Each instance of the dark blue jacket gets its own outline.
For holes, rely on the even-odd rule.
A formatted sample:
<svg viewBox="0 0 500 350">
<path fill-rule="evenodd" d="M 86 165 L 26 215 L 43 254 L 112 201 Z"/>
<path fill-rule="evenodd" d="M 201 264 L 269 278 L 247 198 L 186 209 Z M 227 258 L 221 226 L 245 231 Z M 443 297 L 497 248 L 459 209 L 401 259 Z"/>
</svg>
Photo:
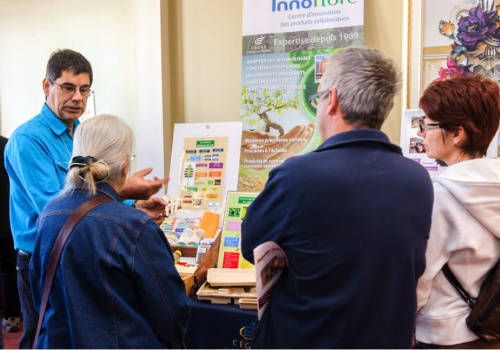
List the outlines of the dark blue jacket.
<svg viewBox="0 0 500 350">
<path fill-rule="evenodd" d="M 107 183 L 99 184 L 98 195 L 107 195 L 115 201 L 102 204 L 88 213 L 75 228 L 64 249 L 54 283 L 37 348 L 180 348 L 184 338 L 190 315 L 190 301 L 185 294 L 184 284 L 175 268 L 170 247 L 162 231 L 148 215 L 141 211 L 124 205 L 116 192 Z M 38 233 L 35 248 L 30 265 L 30 278 L 35 305 L 39 312 L 49 255 L 61 228 L 73 211 L 90 198 L 81 190 L 76 190 L 73 195 L 52 199 L 43 210 L 38 221 Z"/>
<path fill-rule="evenodd" d="M 277 285 L 269 305 L 261 321 L 256 324 L 252 348 L 411 348 L 416 308 L 416 284 L 425 267 L 425 250 L 430 228 L 433 199 L 431 180 L 426 170 L 414 161 L 403 157 L 400 148 L 392 144 L 382 132 L 369 129 L 358 129 L 335 135 L 324 142 L 317 150 L 305 155 L 291 158 L 271 171 L 264 190 L 249 207 L 242 225 L 242 254 L 253 263 L 253 249 L 263 242 L 274 241 L 284 249 L 289 263 Z"/>
</svg>

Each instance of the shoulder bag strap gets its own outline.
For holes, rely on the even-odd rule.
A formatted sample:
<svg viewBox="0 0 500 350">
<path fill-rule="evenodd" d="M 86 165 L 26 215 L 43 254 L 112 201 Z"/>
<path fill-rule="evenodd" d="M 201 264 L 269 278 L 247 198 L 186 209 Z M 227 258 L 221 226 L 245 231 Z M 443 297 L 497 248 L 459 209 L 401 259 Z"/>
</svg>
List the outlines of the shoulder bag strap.
<svg viewBox="0 0 500 350">
<path fill-rule="evenodd" d="M 38 340 L 46 309 L 48 300 L 55 276 L 56 271 L 65 245 L 74 228 L 79 222 L 89 211 L 106 202 L 113 201 L 109 196 L 99 196 L 91 199 L 84 203 L 72 213 L 62 228 L 56 240 L 49 259 L 46 273 L 42 299 L 36 334 L 34 339 L 33 348 L 35 348 Z"/>
<path fill-rule="evenodd" d="M 448 281 L 449 281 L 458 292 L 462 298 L 471 308 L 471 309 L 474 308 L 475 304 L 471 297 L 469 293 L 465 290 L 452 272 L 448 265 L 449 264 L 445 264 L 442 269 L 443 272 Z"/>
</svg>

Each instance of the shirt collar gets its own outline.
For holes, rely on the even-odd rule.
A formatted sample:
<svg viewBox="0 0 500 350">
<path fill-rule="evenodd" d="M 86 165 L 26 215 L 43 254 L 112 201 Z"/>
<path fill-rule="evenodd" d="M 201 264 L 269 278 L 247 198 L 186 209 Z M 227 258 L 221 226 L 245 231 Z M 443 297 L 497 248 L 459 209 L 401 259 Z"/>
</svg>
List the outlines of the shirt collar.
<svg viewBox="0 0 500 350">
<path fill-rule="evenodd" d="M 70 129 L 53 113 L 53 111 L 46 105 L 48 104 L 44 103 L 41 113 L 48 125 L 54 133 L 54 134 L 58 135 L 62 135 L 65 131 Z M 74 126 L 74 130 L 72 131 L 75 131 L 77 126 L 81 123 L 79 119 L 75 121 Z"/>
<path fill-rule="evenodd" d="M 340 133 L 333 136 L 324 141 L 322 145 L 320 145 L 316 151 L 321 151 L 325 150 L 339 147 L 348 144 L 352 143 L 365 142 L 371 142 L 381 144 L 386 146 L 392 151 L 402 154 L 401 148 L 399 146 L 392 144 L 387 136 L 382 131 L 373 129 L 356 129 Z"/>
</svg>

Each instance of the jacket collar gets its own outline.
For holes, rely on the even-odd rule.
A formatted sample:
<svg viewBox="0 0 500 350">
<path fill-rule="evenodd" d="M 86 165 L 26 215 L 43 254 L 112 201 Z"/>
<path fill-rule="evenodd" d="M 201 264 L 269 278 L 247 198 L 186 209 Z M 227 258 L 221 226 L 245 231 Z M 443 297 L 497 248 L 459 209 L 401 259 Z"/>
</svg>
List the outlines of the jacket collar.
<svg viewBox="0 0 500 350">
<path fill-rule="evenodd" d="M 116 192 L 112 186 L 105 182 L 101 183 L 96 184 L 97 190 L 97 194 L 104 195 L 105 195 L 118 202 L 122 202 L 122 200 L 118 193 Z M 86 191 L 83 187 L 76 187 L 74 192 L 83 193 L 85 196 L 89 196 L 88 195 Z"/>
<path fill-rule="evenodd" d="M 105 182 L 97 184 L 97 193 L 100 193 L 105 195 L 111 198 L 116 201 L 121 202 L 122 202 L 122 200 L 118 193 L 116 192 L 112 186 Z"/>
<path fill-rule="evenodd" d="M 67 126 L 59 119 L 47 105 L 45 102 L 42 108 L 41 113 L 41 114 L 47 124 L 53 132 L 53 133 L 57 135 L 61 135 L 67 130 L 69 130 Z M 80 124 L 80 120 L 76 120 L 74 124 L 74 130 L 76 130 L 76 127 Z"/>
<path fill-rule="evenodd" d="M 401 148 L 399 146 L 392 144 L 386 135 L 382 131 L 373 129 L 356 129 L 340 133 L 333 136 L 324 141 L 318 148 L 315 152 L 319 152 L 335 148 L 354 143 L 364 142 L 368 142 L 383 145 L 390 149 L 392 151 L 397 153 L 402 154 Z"/>
</svg>

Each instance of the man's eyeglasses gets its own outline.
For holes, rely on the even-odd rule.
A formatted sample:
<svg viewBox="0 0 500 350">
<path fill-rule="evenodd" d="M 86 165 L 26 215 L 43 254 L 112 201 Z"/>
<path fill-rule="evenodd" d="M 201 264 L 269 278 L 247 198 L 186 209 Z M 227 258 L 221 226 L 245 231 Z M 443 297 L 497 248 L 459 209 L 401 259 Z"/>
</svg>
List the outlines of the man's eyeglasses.
<svg viewBox="0 0 500 350">
<path fill-rule="evenodd" d="M 420 130 L 422 133 L 429 130 L 442 128 L 442 124 L 436 123 L 427 124 L 422 120 L 419 121 L 419 126 Z"/>
<path fill-rule="evenodd" d="M 49 79 L 50 82 L 60 88 L 63 94 L 68 95 L 74 95 L 76 92 L 76 87 L 72 85 L 62 85 L 62 86 L 56 83 Z M 92 93 L 93 91 L 88 87 L 80 87 L 79 91 L 83 98 L 84 97 L 89 97 Z"/>
<path fill-rule="evenodd" d="M 316 108 L 318 104 L 320 96 L 323 94 L 328 92 L 330 90 L 328 89 L 326 90 L 320 91 L 316 93 L 309 96 L 309 102 L 312 107 Z"/>
</svg>

